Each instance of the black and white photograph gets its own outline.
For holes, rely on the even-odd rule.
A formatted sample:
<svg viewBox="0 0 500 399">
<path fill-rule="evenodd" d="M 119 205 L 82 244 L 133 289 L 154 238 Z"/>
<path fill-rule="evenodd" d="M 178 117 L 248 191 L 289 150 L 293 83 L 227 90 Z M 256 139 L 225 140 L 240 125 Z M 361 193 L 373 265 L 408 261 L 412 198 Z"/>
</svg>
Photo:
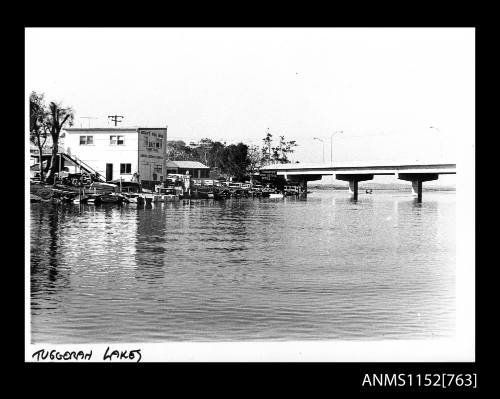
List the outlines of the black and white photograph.
<svg viewBox="0 0 500 399">
<path fill-rule="evenodd" d="M 25 361 L 160 362 L 238 361 L 263 362 L 471 362 L 475 360 L 475 28 L 287 28 L 281 27 L 211 28 L 25 27 Z"/>
</svg>

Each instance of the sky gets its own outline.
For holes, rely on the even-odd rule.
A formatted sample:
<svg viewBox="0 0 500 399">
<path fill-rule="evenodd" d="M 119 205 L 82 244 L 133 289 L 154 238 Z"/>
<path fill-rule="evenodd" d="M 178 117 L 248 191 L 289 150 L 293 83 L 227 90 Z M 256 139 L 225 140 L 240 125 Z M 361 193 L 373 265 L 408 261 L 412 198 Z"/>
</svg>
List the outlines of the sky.
<svg viewBox="0 0 500 399">
<path fill-rule="evenodd" d="M 299 162 L 386 161 L 425 161 L 456 162 L 457 153 L 474 144 L 475 64 L 474 29 L 469 28 L 179 28 L 29 28 L 25 32 L 25 85 L 27 97 L 31 91 L 45 94 L 46 100 L 60 102 L 75 109 L 75 127 L 111 127 L 108 115 L 124 115 L 122 126 L 168 126 L 169 139 L 195 140 L 205 138 L 260 145 L 267 130 L 276 138 L 282 135 L 298 144 L 292 159 Z"/>
</svg>

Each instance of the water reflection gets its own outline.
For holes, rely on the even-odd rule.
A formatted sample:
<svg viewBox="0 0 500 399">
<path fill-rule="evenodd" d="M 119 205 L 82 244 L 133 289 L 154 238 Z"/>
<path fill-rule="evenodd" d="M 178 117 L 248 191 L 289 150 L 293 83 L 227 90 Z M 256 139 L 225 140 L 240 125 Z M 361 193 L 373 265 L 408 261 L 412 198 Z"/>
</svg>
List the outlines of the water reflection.
<svg viewBox="0 0 500 399">
<path fill-rule="evenodd" d="M 167 218 L 162 209 L 160 204 L 154 206 L 150 204 L 143 208 L 136 209 L 136 238 L 134 243 L 135 247 L 135 261 L 136 267 L 135 278 L 154 285 L 158 279 L 162 277 L 164 272 L 164 263 L 169 261 L 171 254 L 165 257 L 166 249 L 165 243 L 170 237 L 167 231 Z"/>
<path fill-rule="evenodd" d="M 31 246 L 31 288 L 34 295 L 40 292 L 52 294 L 57 290 L 68 286 L 69 283 L 66 271 L 60 264 L 64 254 L 61 250 L 61 242 L 60 231 L 63 227 L 66 221 L 65 212 L 60 206 L 55 205 L 43 206 L 37 203 L 38 209 L 35 239 Z"/>
<path fill-rule="evenodd" d="M 32 338 L 34 342 L 128 342 L 181 340 L 338 339 L 428 338 L 434 336 L 448 336 L 454 334 L 455 207 L 454 196 L 427 192 L 420 207 L 405 193 L 378 193 L 360 197 L 354 204 L 345 192 L 318 191 L 303 199 L 289 198 L 280 201 L 265 199 L 233 199 L 225 201 L 185 201 L 143 206 L 109 206 L 53 207 L 37 204 L 31 205 Z"/>
</svg>

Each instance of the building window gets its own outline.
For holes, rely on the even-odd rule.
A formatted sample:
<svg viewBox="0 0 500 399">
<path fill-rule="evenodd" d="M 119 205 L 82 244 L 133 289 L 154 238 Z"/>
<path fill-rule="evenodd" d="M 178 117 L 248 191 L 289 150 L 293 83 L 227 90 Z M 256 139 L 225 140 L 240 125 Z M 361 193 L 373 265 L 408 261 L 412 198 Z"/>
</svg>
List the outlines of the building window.
<svg viewBox="0 0 500 399">
<path fill-rule="evenodd" d="M 121 163 L 120 166 L 120 174 L 131 174 L 131 164 L 129 163 Z"/>
<path fill-rule="evenodd" d="M 92 145 L 93 143 L 93 136 L 80 136 L 80 145 Z"/>
<path fill-rule="evenodd" d="M 154 172 L 159 172 L 161 175 L 162 171 L 162 165 L 160 164 L 156 164 L 154 170 L 156 171 Z"/>
<path fill-rule="evenodd" d="M 124 143 L 124 136 L 120 136 L 111 135 L 110 138 L 110 145 L 123 145 Z"/>
</svg>

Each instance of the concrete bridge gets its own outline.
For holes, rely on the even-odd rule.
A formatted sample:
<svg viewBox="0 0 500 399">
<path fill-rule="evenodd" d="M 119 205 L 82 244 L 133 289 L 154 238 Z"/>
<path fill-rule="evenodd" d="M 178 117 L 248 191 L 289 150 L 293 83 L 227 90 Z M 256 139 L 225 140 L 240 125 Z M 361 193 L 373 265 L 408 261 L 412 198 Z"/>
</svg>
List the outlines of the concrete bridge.
<svg viewBox="0 0 500 399">
<path fill-rule="evenodd" d="M 349 190 L 355 201 L 358 197 L 358 182 L 363 181 L 372 180 L 375 175 L 395 175 L 399 180 L 411 181 L 413 194 L 417 197 L 418 202 L 422 202 L 422 183 L 426 181 L 437 180 L 440 174 L 456 174 L 456 164 L 446 163 L 420 163 L 374 162 L 370 163 L 356 162 L 329 164 L 320 163 L 308 164 L 276 164 L 265 166 L 260 169 L 261 173 L 272 175 L 282 176 L 287 180 L 300 182 L 303 187 L 307 187 L 307 181 L 320 180 L 323 176 L 332 175 L 338 180 L 347 181 L 349 184 Z"/>
</svg>

